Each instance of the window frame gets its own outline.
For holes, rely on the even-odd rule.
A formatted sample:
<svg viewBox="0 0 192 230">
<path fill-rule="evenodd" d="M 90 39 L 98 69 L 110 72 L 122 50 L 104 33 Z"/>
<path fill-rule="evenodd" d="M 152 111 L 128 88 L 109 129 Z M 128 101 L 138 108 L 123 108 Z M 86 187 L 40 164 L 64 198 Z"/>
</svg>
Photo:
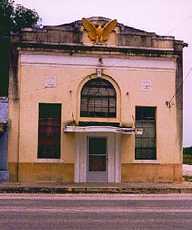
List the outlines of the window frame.
<svg viewBox="0 0 192 230">
<path fill-rule="evenodd" d="M 62 108 L 62 104 L 60 103 L 38 103 L 38 133 L 37 154 L 37 160 L 57 160 L 57 161 L 61 159 L 61 124 Z M 45 148 L 44 151 L 45 151 L 43 154 L 43 145 L 47 145 L 45 144 L 46 140 L 48 142 L 52 141 L 53 145 L 49 144 L 46 146 L 48 146 L 47 151 L 50 151 L 49 147 L 50 148 L 54 148 L 54 144 L 55 146 L 54 153 L 46 152 Z M 53 112 L 52 117 L 48 117 L 50 116 L 42 109 L 44 107 L 45 110 L 46 106 L 49 107 L 49 112 L 47 111 L 49 114 L 52 108 L 48 106 L 55 106 L 56 112 L 54 115 L 53 109 L 52 112 Z"/>
<path fill-rule="evenodd" d="M 135 109 L 135 124 L 136 128 L 142 128 L 144 133 L 145 131 L 144 129 L 150 128 L 151 129 L 153 127 L 154 136 L 150 137 L 150 136 L 145 137 L 143 136 L 135 135 L 135 155 L 134 157 L 135 161 L 142 161 L 144 162 L 157 161 L 157 129 L 156 131 L 157 123 L 157 107 L 155 106 L 136 106 Z M 137 109 L 140 109 L 153 109 L 152 113 L 154 113 L 154 115 L 153 119 L 137 119 Z M 153 141 L 154 147 L 137 147 L 137 140 L 141 140 L 141 144 L 147 145 L 146 142 L 142 141 L 144 139 L 148 139 L 152 143 Z M 140 149 L 141 151 L 141 156 L 142 156 L 142 149 L 144 153 L 144 151 L 147 151 L 147 149 L 152 151 L 151 156 L 152 157 L 146 158 L 145 156 L 141 157 L 138 156 L 137 155 L 137 150 Z M 151 121 L 152 125 L 152 126 L 146 127 L 141 126 L 143 125 L 141 124 L 146 122 L 145 126 L 147 123 L 147 122 Z M 138 127 L 137 122 L 138 121 L 142 122 L 141 123 Z"/>
<path fill-rule="evenodd" d="M 96 77 L 85 82 L 80 92 L 80 118 L 86 118 L 84 117 L 91 118 L 117 118 L 117 93 L 115 88 L 113 84 L 108 80 L 104 78 L 98 77 Z M 99 94 L 96 95 L 91 93 L 89 90 L 91 91 L 92 88 L 94 92 L 94 89 L 98 91 L 97 93 Z M 106 89 L 107 95 L 102 94 L 105 90 L 102 93 L 102 89 Z M 82 105 L 83 100 L 86 101 Z M 103 106 L 106 102 L 107 106 Z M 88 92 L 86 95 L 86 91 Z M 113 95 L 109 95 L 110 93 Z M 84 106 L 84 110 L 82 109 Z"/>
</svg>

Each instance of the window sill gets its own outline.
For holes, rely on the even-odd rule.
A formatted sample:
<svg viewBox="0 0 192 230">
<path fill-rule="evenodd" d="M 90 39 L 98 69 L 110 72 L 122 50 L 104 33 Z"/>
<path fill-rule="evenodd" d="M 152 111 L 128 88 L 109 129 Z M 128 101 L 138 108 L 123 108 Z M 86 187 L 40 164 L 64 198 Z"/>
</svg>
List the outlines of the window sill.
<svg viewBox="0 0 192 230">
<path fill-rule="evenodd" d="M 64 163 L 64 160 L 60 159 L 36 159 L 36 161 L 34 162 L 39 163 Z"/>
<path fill-rule="evenodd" d="M 158 160 L 134 160 L 133 163 L 137 163 L 148 164 L 160 164 L 160 161 Z"/>
</svg>

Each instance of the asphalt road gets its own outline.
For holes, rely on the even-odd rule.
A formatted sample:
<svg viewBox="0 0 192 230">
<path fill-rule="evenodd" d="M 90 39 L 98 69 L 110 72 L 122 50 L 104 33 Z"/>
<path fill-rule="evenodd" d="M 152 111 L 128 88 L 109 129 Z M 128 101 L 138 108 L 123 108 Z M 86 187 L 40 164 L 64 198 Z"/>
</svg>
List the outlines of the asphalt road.
<svg viewBox="0 0 192 230">
<path fill-rule="evenodd" d="M 93 230 L 97 229 L 101 230 L 134 229 L 144 229 L 148 230 L 153 229 L 175 229 L 187 229 L 192 230 L 192 195 L 188 194 L 150 195 L 133 195 L 101 194 L 95 194 L 91 195 L 87 194 L 81 194 L 77 195 L 73 194 L 69 195 L 25 194 L 0 194 L 0 230 L 38 230 L 61 229 L 68 230 L 66 229 L 84 230 L 89 229 Z"/>
</svg>

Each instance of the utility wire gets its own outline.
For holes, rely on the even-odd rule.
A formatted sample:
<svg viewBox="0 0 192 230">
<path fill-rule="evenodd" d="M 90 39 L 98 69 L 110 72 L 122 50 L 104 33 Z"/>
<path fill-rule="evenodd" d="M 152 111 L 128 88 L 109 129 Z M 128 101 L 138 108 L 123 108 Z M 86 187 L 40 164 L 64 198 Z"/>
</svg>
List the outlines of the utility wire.
<svg viewBox="0 0 192 230">
<path fill-rule="evenodd" d="M 183 87 L 184 83 L 186 80 L 190 75 L 192 71 L 192 67 L 191 66 L 188 72 L 185 76 L 183 81 L 181 83 L 176 89 L 176 93 L 174 94 L 170 100 L 169 102 L 168 100 L 168 105 L 171 105 L 172 100 L 173 100 L 178 93 L 182 85 Z"/>
</svg>

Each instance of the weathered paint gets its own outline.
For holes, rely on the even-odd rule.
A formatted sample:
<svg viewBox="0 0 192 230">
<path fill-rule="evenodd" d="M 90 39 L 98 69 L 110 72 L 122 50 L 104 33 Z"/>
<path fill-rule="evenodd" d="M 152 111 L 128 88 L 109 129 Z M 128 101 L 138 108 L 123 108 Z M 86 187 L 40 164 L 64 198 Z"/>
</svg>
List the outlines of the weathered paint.
<svg viewBox="0 0 192 230">
<path fill-rule="evenodd" d="M 157 130 L 157 159 L 151 162 L 135 160 L 135 140 L 134 135 L 120 136 L 119 158 L 121 161 L 122 181 L 181 181 L 181 170 L 182 160 L 181 156 L 182 136 L 182 97 L 177 94 L 175 104 L 169 108 L 166 104 L 176 92 L 176 89 L 182 81 L 182 55 L 181 50 L 185 45 L 182 41 L 177 41 L 172 37 L 164 37 L 131 28 L 118 24 L 118 28 L 111 34 L 107 44 L 94 46 L 88 40 L 86 33 L 82 32 L 81 23 L 77 22 L 61 29 L 47 27 L 47 32 L 23 32 L 23 41 L 16 40 L 17 51 L 13 52 L 15 58 L 18 55 L 10 73 L 9 108 L 9 117 L 11 121 L 11 127 L 9 137 L 9 159 L 10 177 L 12 181 L 37 181 L 43 178 L 49 181 L 60 180 L 64 182 L 74 181 L 74 166 L 76 162 L 76 149 L 75 134 L 63 133 L 64 125 L 73 120 L 77 123 L 81 121 L 92 122 L 115 122 L 124 127 L 134 127 L 135 106 L 155 106 L 157 110 L 156 124 Z M 80 118 L 80 92 L 85 82 L 94 77 L 99 67 L 103 77 L 112 83 L 117 93 L 117 118 Z M 38 125 L 38 103 L 62 103 L 61 160 L 43 160 L 37 159 Z M 56 86 L 52 88 L 46 88 L 46 82 L 51 76 L 56 80 Z M 152 83 L 150 90 L 146 91 L 142 89 L 142 83 L 145 79 Z M 74 29 L 75 24 L 79 34 L 74 36 L 67 28 Z M 181 45 L 179 57 L 175 49 Z"/>
<path fill-rule="evenodd" d="M 9 163 L 8 168 L 9 166 L 10 179 L 11 181 L 16 182 L 16 181 L 21 182 L 31 182 L 29 183 L 36 182 L 65 182 L 73 182 L 74 180 L 74 166 L 73 164 L 59 163 L 52 163 L 54 162 L 48 163 L 33 163 L 29 162 L 31 163 L 18 163 L 20 164 L 14 163 Z"/>
<path fill-rule="evenodd" d="M 122 182 L 181 182 L 182 180 L 182 165 L 180 164 L 172 164 L 148 163 L 136 163 L 132 164 L 128 163 L 130 164 L 122 164 Z"/>
</svg>

